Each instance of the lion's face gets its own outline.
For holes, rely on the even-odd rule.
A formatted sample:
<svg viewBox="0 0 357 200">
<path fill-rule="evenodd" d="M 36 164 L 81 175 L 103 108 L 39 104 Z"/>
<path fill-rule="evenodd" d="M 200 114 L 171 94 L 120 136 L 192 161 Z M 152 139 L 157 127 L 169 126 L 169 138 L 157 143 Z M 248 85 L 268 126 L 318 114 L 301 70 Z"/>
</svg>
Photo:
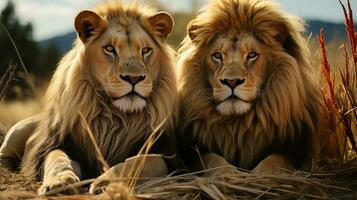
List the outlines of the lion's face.
<svg viewBox="0 0 357 200">
<path fill-rule="evenodd" d="M 213 90 L 213 96 L 216 103 L 216 108 L 218 112 L 224 115 L 237 115 L 246 113 L 251 107 L 255 100 L 259 95 L 261 86 L 264 80 L 266 69 L 266 63 L 263 45 L 249 33 L 231 34 L 224 33 L 219 35 L 212 43 L 206 58 L 207 65 L 209 69 L 207 70 L 209 82 Z"/>
<path fill-rule="evenodd" d="M 158 77 L 158 70 L 153 63 L 159 51 L 157 47 L 146 32 L 135 22 L 126 27 L 116 23 L 109 24 L 108 28 L 102 36 L 91 44 L 91 47 L 86 49 L 86 53 L 92 55 L 87 57 L 91 64 L 94 76 L 101 85 L 105 91 L 112 99 L 112 103 L 122 111 L 139 111 L 144 108 L 146 104 L 146 100 L 151 94 L 153 87 L 153 81 Z"/>
<path fill-rule="evenodd" d="M 137 19 L 127 18 L 123 20 L 118 19 L 104 22 L 100 20 L 97 24 L 101 22 L 105 24 L 105 29 L 101 32 L 97 38 L 86 43 L 85 48 L 85 56 L 88 63 L 91 68 L 91 73 L 99 84 L 101 89 L 110 97 L 113 105 L 123 112 L 137 112 L 142 110 L 147 104 L 147 100 L 152 93 L 154 82 L 158 79 L 160 70 L 158 66 L 158 58 L 161 51 L 157 43 L 151 34 L 147 32 Z M 155 23 L 160 23 L 160 31 L 166 31 L 171 32 L 173 22 L 170 16 L 165 13 L 160 13 L 152 17 L 147 20 L 155 26 Z M 85 16 L 81 21 L 85 25 L 90 17 Z M 92 12 L 89 15 L 99 16 Z M 166 28 L 171 30 L 163 30 Z"/>
</svg>

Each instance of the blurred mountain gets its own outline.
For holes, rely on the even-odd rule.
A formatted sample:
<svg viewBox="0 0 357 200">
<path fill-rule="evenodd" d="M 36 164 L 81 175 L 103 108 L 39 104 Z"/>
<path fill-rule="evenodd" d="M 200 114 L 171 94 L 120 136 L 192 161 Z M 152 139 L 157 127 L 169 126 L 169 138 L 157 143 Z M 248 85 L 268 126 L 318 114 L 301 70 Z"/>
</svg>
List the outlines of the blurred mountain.
<svg viewBox="0 0 357 200">
<path fill-rule="evenodd" d="M 326 41 L 328 42 L 334 40 L 340 41 L 345 39 L 346 35 L 345 31 L 345 27 L 343 23 L 334 23 L 316 20 L 306 20 L 307 25 L 307 29 L 306 33 L 307 35 L 312 34 L 312 36 L 316 36 L 320 33 L 320 29 L 323 28 Z"/>
<path fill-rule="evenodd" d="M 53 45 L 56 46 L 60 53 L 63 54 L 67 52 L 68 50 L 72 48 L 72 45 L 75 38 L 77 37 L 75 32 L 71 32 L 63 35 L 55 36 L 55 37 L 40 41 L 40 43 L 39 41 L 40 47 L 45 47 Z"/>
<path fill-rule="evenodd" d="M 324 28 L 325 37 L 328 42 L 334 40 L 339 41 L 345 39 L 345 31 L 343 23 L 334 23 L 316 20 L 306 20 L 307 28 L 306 35 L 308 36 L 312 33 L 312 39 L 316 38 L 319 33 L 321 28 Z M 62 54 L 69 50 L 72 46 L 73 41 L 77 37 L 76 33 L 72 32 L 66 34 L 57 36 L 46 40 L 40 41 L 40 46 L 55 45 L 59 49 Z M 184 37 L 186 29 L 186 27 L 176 27 L 174 32 L 169 39 L 170 43 L 177 46 Z M 182 14 L 175 14 L 174 16 L 175 20 L 175 24 L 181 26 L 185 26 L 192 17 L 193 16 L 189 14 L 185 14 L 181 13 Z"/>
</svg>

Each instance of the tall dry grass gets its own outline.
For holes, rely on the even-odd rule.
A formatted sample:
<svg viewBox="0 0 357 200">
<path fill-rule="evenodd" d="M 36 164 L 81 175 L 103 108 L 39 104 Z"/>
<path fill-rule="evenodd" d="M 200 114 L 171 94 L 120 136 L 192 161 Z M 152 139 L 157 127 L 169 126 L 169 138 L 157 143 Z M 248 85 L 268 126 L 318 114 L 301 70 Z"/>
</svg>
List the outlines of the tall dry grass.
<svg viewBox="0 0 357 200">
<path fill-rule="evenodd" d="M 18 121 L 30 116 L 34 115 L 40 111 L 40 101 L 39 95 L 40 97 L 39 88 L 35 88 L 34 80 L 30 76 L 24 62 L 23 61 L 15 42 L 5 26 L 0 22 L 0 28 L 5 32 L 13 47 L 16 52 L 17 58 L 19 60 L 21 68 L 25 74 L 27 83 L 29 84 L 32 91 L 36 98 L 30 100 L 22 101 L 6 102 L 2 101 L 4 96 L 8 89 L 12 81 L 16 79 L 15 76 L 18 69 L 18 65 L 16 63 L 10 62 L 8 67 L 5 73 L 0 78 L 0 145 L 2 142 L 2 138 L 8 128 Z M 40 91 L 44 91 L 42 87 Z"/>
<path fill-rule="evenodd" d="M 5 95 L 8 88 L 11 82 L 14 78 L 16 72 L 17 66 L 16 64 L 13 64 L 10 62 L 8 67 L 4 75 L 1 77 L 0 82 L 0 102 L 4 95 Z"/>
<path fill-rule="evenodd" d="M 323 29 L 321 29 L 319 37 L 320 50 L 321 74 L 323 81 L 321 88 L 321 92 L 326 108 L 330 127 L 329 128 L 330 133 L 334 139 L 335 148 L 338 153 L 338 160 L 342 163 L 355 157 L 357 153 L 357 148 L 356 144 L 357 138 L 357 61 L 357 33 L 354 26 L 353 12 L 349 0 L 347 2 L 347 7 L 340 1 L 345 18 L 345 29 L 347 41 L 340 46 L 339 52 L 335 55 L 327 55 L 326 44 L 324 37 Z M 329 63 L 328 58 L 329 56 L 333 56 L 333 59 L 339 58 L 340 63 L 334 66 Z"/>
</svg>

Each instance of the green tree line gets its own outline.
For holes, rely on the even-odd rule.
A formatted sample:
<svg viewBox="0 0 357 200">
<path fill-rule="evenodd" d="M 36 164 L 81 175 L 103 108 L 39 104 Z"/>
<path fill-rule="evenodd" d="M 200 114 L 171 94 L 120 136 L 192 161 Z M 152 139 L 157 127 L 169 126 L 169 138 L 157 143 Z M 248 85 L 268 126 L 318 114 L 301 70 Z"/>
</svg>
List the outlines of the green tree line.
<svg viewBox="0 0 357 200">
<path fill-rule="evenodd" d="M 0 78 L 8 79 L 11 78 L 11 80 L 5 80 L 8 84 L 5 86 L 4 81 L 0 86 L 0 90 L 6 90 L 4 94 L 4 99 L 6 100 L 23 99 L 33 97 L 34 94 L 29 83 L 29 79 L 36 80 L 35 85 L 41 84 L 45 79 L 46 81 L 53 70 L 54 70 L 60 56 L 59 50 L 55 46 L 51 45 L 43 47 L 39 45 L 40 44 L 33 39 L 33 27 L 31 23 L 27 23 L 25 24 L 21 23 L 16 13 L 15 4 L 10 0 L 9 0 L 0 14 L 0 22 L 4 28 L 0 28 Z M 30 75 L 30 77 L 27 76 L 24 71 L 15 49 L 6 31 L 6 30 L 12 38 L 22 59 L 24 64 Z M 9 77 L 7 72 L 11 66 L 17 66 L 13 73 L 14 75 Z"/>
</svg>

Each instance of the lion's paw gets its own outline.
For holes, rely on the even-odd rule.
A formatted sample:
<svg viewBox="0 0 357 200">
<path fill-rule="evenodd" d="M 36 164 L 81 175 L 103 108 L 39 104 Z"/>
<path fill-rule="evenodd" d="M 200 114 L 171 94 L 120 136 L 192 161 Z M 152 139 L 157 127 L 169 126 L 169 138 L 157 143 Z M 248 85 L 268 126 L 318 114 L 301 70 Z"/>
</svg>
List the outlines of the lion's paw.
<svg viewBox="0 0 357 200">
<path fill-rule="evenodd" d="M 211 171 L 211 172 L 208 173 L 208 176 L 219 177 L 229 177 L 237 175 L 244 173 L 240 171 L 237 168 L 233 167 L 224 167 L 222 168 L 216 169 Z"/>
<path fill-rule="evenodd" d="M 293 168 L 291 164 L 290 163 L 289 159 L 285 156 L 277 154 L 273 154 L 271 155 L 270 155 L 259 163 L 252 171 L 252 172 L 257 173 L 283 173 L 287 171 L 283 169 L 288 169 L 292 170 Z"/>
<path fill-rule="evenodd" d="M 90 185 L 89 193 L 92 194 L 96 194 L 101 192 L 102 190 L 103 189 L 108 185 L 110 181 L 106 179 L 102 179 L 98 178 Z"/>
<path fill-rule="evenodd" d="M 92 194 L 97 194 L 101 192 L 102 192 L 102 190 L 111 182 L 105 177 L 107 176 L 102 176 L 106 174 L 104 174 L 101 176 L 100 176 L 94 180 L 94 181 L 90 186 L 89 193 Z"/>
<path fill-rule="evenodd" d="M 41 195 L 46 195 L 51 191 L 53 191 L 59 189 L 59 188 L 67 186 L 76 182 L 78 182 L 81 180 L 71 171 L 66 171 L 61 173 L 56 176 L 48 178 L 43 182 L 41 186 L 38 190 L 38 194 Z M 75 188 L 66 188 L 68 189 L 60 190 L 54 193 L 73 194 L 77 193 L 77 192 Z"/>
</svg>

